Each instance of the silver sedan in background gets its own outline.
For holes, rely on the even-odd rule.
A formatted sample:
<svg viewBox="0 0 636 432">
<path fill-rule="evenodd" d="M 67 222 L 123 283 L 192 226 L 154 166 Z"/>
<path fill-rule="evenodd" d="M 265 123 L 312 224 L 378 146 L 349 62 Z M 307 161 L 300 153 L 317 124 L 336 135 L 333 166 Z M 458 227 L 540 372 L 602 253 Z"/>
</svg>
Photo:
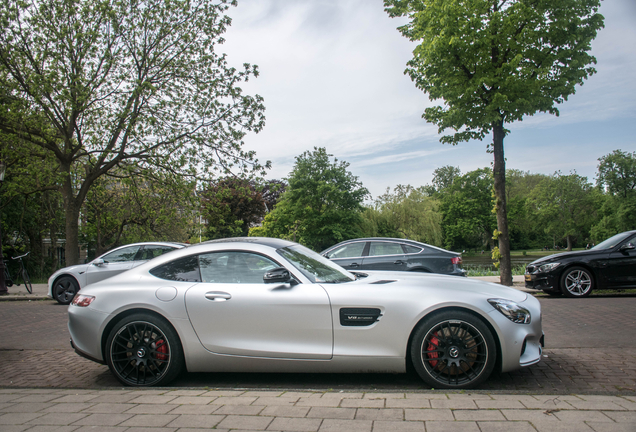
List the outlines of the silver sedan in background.
<svg viewBox="0 0 636 432">
<path fill-rule="evenodd" d="M 197 372 L 405 372 L 410 362 L 428 387 L 438 388 L 472 388 L 484 382 L 495 369 L 505 372 L 537 363 L 541 358 L 543 339 L 540 304 L 535 298 L 515 289 L 478 281 L 442 275 L 399 272 L 349 272 L 318 254 L 296 243 L 273 238 L 237 238 L 211 241 L 188 247 L 157 258 L 125 273 L 86 287 L 74 299 L 69 309 L 69 329 L 73 346 L 78 354 L 107 366 L 124 385 L 139 386 L 165 385 L 182 371 Z"/>
<path fill-rule="evenodd" d="M 76 265 L 63 268 L 53 273 L 48 281 L 48 295 L 62 304 L 69 305 L 76 293 L 85 286 L 108 278 L 133 268 L 167 252 L 185 247 L 185 243 L 161 242 L 145 242 L 125 245 L 114 249 L 96 258 L 89 263 Z"/>
</svg>

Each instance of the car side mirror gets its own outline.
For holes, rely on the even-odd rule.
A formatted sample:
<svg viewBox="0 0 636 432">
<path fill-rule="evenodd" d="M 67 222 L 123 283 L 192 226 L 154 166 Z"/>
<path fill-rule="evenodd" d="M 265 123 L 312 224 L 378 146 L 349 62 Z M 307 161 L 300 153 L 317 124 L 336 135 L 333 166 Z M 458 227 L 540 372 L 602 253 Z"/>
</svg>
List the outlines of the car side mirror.
<svg viewBox="0 0 636 432">
<path fill-rule="evenodd" d="M 93 260 L 91 264 L 97 266 L 102 266 L 104 264 L 104 260 L 100 258 L 96 258 L 98 259 Z"/>
<path fill-rule="evenodd" d="M 632 242 L 625 244 L 620 247 L 620 250 L 623 251 L 632 250 L 636 249 L 636 247 Z"/>
<path fill-rule="evenodd" d="M 278 267 L 266 272 L 263 277 L 263 281 L 267 284 L 278 283 L 292 283 L 293 279 L 290 272 L 286 269 L 282 267 Z"/>
</svg>

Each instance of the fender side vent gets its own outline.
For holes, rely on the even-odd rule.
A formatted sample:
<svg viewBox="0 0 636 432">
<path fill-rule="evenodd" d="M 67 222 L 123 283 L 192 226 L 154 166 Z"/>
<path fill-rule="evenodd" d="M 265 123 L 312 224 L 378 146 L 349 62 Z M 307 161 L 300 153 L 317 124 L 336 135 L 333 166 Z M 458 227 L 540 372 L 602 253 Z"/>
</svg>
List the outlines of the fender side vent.
<svg viewBox="0 0 636 432">
<path fill-rule="evenodd" d="M 392 283 L 397 281 L 393 280 L 380 280 L 378 281 L 372 282 L 369 284 L 387 284 Z"/>
<path fill-rule="evenodd" d="M 340 311 L 340 324 L 343 326 L 369 326 L 378 321 L 381 316 L 381 311 L 377 308 L 342 308 Z"/>
</svg>

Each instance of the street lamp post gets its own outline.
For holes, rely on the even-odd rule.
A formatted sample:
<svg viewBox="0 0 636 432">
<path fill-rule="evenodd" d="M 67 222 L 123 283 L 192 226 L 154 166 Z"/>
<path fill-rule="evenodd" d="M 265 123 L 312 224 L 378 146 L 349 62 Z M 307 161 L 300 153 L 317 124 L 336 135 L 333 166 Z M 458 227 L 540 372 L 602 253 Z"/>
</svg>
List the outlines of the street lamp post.
<svg viewBox="0 0 636 432">
<path fill-rule="evenodd" d="M 6 285 L 5 276 L 5 266 L 3 258 L 2 249 L 2 234 L 1 219 L 0 222 L 0 295 L 8 295 L 8 290 Z M 2 161 L 0 161 L 0 189 L 2 187 L 6 170 L 6 164 Z"/>
</svg>

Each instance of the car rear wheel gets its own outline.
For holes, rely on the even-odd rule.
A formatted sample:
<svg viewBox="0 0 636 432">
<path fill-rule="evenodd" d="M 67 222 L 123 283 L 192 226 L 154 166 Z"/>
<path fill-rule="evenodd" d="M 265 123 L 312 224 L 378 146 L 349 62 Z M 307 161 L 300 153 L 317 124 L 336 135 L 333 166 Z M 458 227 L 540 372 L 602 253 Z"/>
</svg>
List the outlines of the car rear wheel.
<svg viewBox="0 0 636 432">
<path fill-rule="evenodd" d="M 139 313 L 124 318 L 117 323 L 110 333 L 106 345 L 106 361 L 111 371 L 119 381 L 126 385 L 142 387 L 147 386 L 165 385 L 179 375 L 184 366 L 183 352 L 180 341 L 176 332 L 166 320 L 157 316 L 145 313 Z"/>
<path fill-rule="evenodd" d="M 77 282 L 73 277 L 69 276 L 63 276 L 55 281 L 52 291 L 53 298 L 61 304 L 65 305 L 69 305 L 79 290 L 79 287 Z"/>
<path fill-rule="evenodd" d="M 589 270 L 582 267 L 571 267 L 564 272 L 561 278 L 561 290 L 564 295 L 568 297 L 585 297 L 589 296 L 594 286 L 593 278 Z"/>
<path fill-rule="evenodd" d="M 422 379 L 433 388 L 451 388 L 458 389 L 475 387 L 486 380 L 493 371 L 496 359 L 496 349 L 494 339 L 490 330 L 481 320 L 469 313 L 461 311 L 449 311 L 433 315 L 421 322 L 416 331 L 412 340 L 411 355 L 414 367 Z"/>
</svg>

